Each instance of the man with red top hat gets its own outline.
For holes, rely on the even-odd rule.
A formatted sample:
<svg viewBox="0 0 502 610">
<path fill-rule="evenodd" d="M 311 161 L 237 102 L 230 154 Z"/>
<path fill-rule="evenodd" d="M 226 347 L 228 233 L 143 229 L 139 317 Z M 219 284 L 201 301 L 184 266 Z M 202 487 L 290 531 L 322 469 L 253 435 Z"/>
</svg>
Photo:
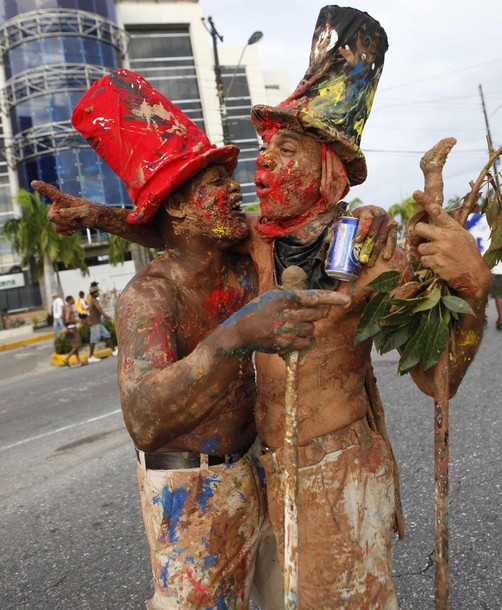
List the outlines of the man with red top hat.
<svg viewBox="0 0 502 610">
<path fill-rule="evenodd" d="M 138 74 L 123 69 L 97 80 L 76 107 L 71 121 L 102 158 L 123 178 L 136 207 L 127 220 L 133 226 L 155 221 L 165 251 L 130 281 L 117 302 L 115 321 L 120 348 L 118 374 L 122 408 L 126 425 L 136 447 L 140 494 L 154 577 L 154 597 L 146 603 L 148 609 L 181 608 L 247 608 L 257 554 L 272 560 L 257 567 L 264 609 L 282 607 L 280 580 L 274 584 L 274 539 L 259 538 L 267 526 L 264 484 L 256 457 L 254 413 L 255 388 L 251 354 L 254 350 L 282 353 L 308 347 L 312 342 L 313 322 L 325 314 L 327 305 L 344 307 L 350 298 L 330 292 L 291 292 L 273 291 L 249 302 L 256 292 L 256 275 L 249 257 L 228 253 L 229 248 L 249 234 L 238 186 L 228 175 L 234 168 L 239 150 L 233 146 L 214 148 L 200 129 Z"/>
</svg>

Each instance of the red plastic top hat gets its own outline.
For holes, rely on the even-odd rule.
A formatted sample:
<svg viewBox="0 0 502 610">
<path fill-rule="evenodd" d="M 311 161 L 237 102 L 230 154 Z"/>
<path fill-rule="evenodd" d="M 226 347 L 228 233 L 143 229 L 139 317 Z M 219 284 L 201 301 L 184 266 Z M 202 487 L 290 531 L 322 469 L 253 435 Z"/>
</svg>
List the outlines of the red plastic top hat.
<svg viewBox="0 0 502 610">
<path fill-rule="evenodd" d="M 383 66 L 385 53 L 388 47 L 387 36 L 379 23 L 366 13 L 354 9 L 335 6 L 326 6 L 320 12 L 313 36 L 309 68 L 294 92 L 276 107 L 261 105 L 253 106 L 252 119 L 259 134 L 272 127 L 280 127 L 310 134 L 331 147 L 344 163 L 351 185 L 361 184 L 365 179 L 367 174 L 365 158 L 360 148 L 360 141 L 363 128 L 369 114 Z"/>
<path fill-rule="evenodd" d="M 130 224 L 141 224 L 149 221 L 167 195 L 210 164 L 223 164 L 228 173 L 232 173 L 236 165 L 239 149 L 232 145 L 216 148 L 209 141 L 205 133 L 198 127 L 179 109 L 140 75 L 124 69 L 120 69 L 97 80 L 84 95 L 73 111 L 72 124 L 82 134 L 97 153 L 125 183 L 129 195 L 137 208 L 128 215 L 127 219 Z"/>
</svg>

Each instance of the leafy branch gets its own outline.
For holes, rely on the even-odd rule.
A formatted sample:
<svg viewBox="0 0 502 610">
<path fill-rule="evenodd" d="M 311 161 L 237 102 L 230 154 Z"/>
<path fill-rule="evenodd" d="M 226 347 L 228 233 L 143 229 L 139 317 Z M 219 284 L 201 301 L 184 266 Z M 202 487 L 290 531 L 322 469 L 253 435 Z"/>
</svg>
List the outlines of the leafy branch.
<svg viewBox="0 0 502 610">
<path fill-rule="evenodd" d="M 416 262 L 412 265 L 414 274 L 408 282 L 402 284 L 402 275 L 396 271 L 384 272 L 366 286 L 378 294 L 367 304 L 356 330 L 355 339 L 356 344 L 372 337 L 377 350 L 381 355 L 399 347 L 401 354 L 398 365 L 398 372 L 403 375 L 420 362 L 425 371 L 438 362 L 440 355 L 448 347 L 450 327 L 460 322 L 460 314 L 475 314 L 466 301 L 453 293 L 446 282 L 436 277 L 433 273 Z"/>
</svg>

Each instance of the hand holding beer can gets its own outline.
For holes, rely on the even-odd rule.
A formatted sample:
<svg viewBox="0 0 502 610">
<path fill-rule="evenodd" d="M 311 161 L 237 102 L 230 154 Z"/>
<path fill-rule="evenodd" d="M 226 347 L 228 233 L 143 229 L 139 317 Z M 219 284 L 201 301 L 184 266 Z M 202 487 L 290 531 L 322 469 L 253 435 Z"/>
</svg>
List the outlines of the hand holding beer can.
<svg viewBox="0 0 502 610">
<path fill-rule="evenodd" d="M 354 281 L 358 278 L 360 269 L 359 255 L 363 244 L 356 244 L 355 238 L 359 221 L 356 217 L 342 216 L 333 224 L 333 238 L 327 255 L 325 271 L 328 276 L 343 281 Z"/>
</svg>

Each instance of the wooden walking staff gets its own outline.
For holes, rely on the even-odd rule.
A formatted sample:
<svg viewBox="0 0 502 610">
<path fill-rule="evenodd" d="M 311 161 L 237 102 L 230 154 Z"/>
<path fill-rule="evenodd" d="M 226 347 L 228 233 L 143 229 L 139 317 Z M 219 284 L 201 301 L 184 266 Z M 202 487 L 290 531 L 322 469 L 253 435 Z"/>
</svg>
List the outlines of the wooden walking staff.
<svg viewBox="0 0 502 610">
<path fill-rule="evenodd" d="M 285 415 L 284 462 L 285 466 L 284 493 L 284 605 L 286 610 L 296 610 L 298 606 L 298 423 L 297 416 L 299 351 L 294 351 L 284 356 L 286 363 Z M 306 274 L 300 267 L 290 266 L 283 271 L 282 276 L 283 289 L 288 290 L 298 290 L 305 289 L 306 283 Z"/>
<path fill-rule="evenodd" d="M 448 481 L 449 447 L 448 437 L 449 423 L 449 346 L 446 347 L 435 366 L 434 377 L 434 478 L 435 482 L 434 505 L 435 545 L 435 602 L 436 610 L 447 610 L 449 606 L 448 599 Z M 444 202 L 442 170 L 451 149 L 456 143 L 455 138 L 446 138 L 438 143 L 423 156 L 420 162 L 420 167 L 424 175 L 424 194 L 440 208 Z M 426 221 L 426 212 L 419 212 L 408 227 L 408 233 L 417 221 Z M 408 252 L 410 263 L 419 258 L 414 249 L 417 244 L 412 241 Z"/>
</svg>

